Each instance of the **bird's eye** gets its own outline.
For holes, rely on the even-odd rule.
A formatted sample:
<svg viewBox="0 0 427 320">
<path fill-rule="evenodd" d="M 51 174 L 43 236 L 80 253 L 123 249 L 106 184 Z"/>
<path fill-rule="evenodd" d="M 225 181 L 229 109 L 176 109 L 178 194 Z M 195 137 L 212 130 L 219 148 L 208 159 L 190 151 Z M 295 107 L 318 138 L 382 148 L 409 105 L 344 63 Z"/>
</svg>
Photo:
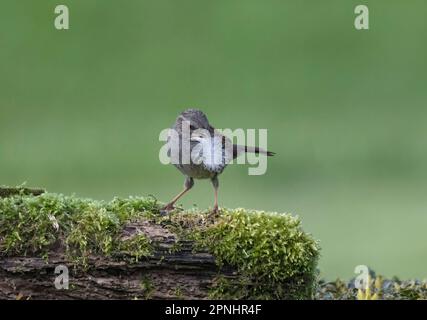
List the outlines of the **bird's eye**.
<svg viewBox="0 0 427 320">
<path fill-rule="evenodd" d="M 190 125 L 190 130 L 196 130 L 195 126 L 194 125 Z"/>
</svg>

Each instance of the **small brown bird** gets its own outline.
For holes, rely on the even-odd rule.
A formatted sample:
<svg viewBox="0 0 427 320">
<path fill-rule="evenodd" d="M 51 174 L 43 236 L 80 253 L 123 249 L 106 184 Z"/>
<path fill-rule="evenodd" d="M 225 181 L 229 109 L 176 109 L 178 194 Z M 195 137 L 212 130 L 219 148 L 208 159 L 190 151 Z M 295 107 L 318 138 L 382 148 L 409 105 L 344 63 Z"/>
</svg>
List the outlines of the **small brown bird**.
<svg viewBox="0 0 427 320">
<path fill-rule="evenodd" d="M 213 185 L 215 201 L 212 213 L 216 214 L 218 211 L 218 175 L 221 174 L 229 162 L 244 153 L 264 154 L 271 157 L 275 153 L 256 147 L 243 146 L 232 144 L 231 140 L 220 133 L 210 125 L 206 116 L 202 111 L 195 109 L 188 109 L 181 113 L 177 118 L 168 137 L 169 150 L 168 153 L 169 158 L 174 150 L 178 150 L 176 156 L 172 162 L 186 177 L 184 185 L 184 190 L 172 199 L 162 210 L 169 211 L 174 209 L 174 204 L 186 193 L 194 186 L 194 179 L 210 179 Z M 189 140 L 188 149 L 185 148 L 185 139 Z M 183 130 L 186 125 L 189 129 L 187 134 Z M 187 155 L 187 162 L 183 159 Z"/>
</svg>

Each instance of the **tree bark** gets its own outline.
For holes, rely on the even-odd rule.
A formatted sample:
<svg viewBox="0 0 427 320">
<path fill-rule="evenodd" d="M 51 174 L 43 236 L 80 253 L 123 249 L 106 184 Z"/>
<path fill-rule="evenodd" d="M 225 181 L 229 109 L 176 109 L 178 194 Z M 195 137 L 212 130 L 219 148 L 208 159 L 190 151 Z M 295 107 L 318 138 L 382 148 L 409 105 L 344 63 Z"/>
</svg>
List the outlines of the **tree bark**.
<svg viewBox="0 0 427 320">
<path fill-rule="evenodd" d="M 237 274 L 232 268 L 226 267 L 219 269 L 215 262 L 215 258 L 207 252 L 193 250 L 193 243 L 189 241 L 181 242 L 179 252 L 170 253 L 177 241 L 176 236 L 165 227 L 147 222 L 134 222 L 125 227 L 126 236 L 142 231 L 149 237 L 154 245 L 154 254 L 149 258 L 141 258 L 140 262 L 132 263 L 128 262 L 120 257 L 91 256 L 88 261 L 88 269 L 76 268 L 68 261 L 61 248 L 51 252 L 47 260 L 40 257 L 24 256 L 8 257 L 0 257 L 0 299 L 175 299 L 208 299 L 209 290 L 214 284 L 216 278 L 220 275 L 230 279 L 236 278 Z M 55 285 L 55 278 L 61 274 L 55 274 L 55 268 L 61 265 L 66 265 L 69 271 L 69 289 L 57 289 Z"/>
</svg>

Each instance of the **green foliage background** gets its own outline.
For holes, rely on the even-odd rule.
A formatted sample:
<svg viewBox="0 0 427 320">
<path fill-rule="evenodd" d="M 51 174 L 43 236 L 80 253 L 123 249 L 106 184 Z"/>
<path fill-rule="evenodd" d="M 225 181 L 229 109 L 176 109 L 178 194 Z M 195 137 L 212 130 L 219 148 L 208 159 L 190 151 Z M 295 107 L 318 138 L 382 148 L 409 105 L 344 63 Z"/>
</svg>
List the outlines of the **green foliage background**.
<svg viewBox="0 0 427 320">
<path fill-rule="evenodd" d="M 165 202 L 181 188 L 183 177 L 174 167 L 161 165 L 158 160 L 159 132 L 172 124 L 177 114 L 189 106 L 203 109 L 218 128 L 268 128 L 269 148 L 278 154 L 269 161 L 267 175 L 249 177 L 245 166 L 230 166 L 220 179 L 222 206 L 293 212 L 300 215 L 305 229 L 321 240 L 322 254 L 320 264 L 322 275 L 330 278 L 352 276 L 355 265 L 366 264 L 386 276 L 425 277 L 427 268 L 426 164 L 427 160 L 426 119 L 427 41 L 426 1 L 422 0 L 402 1 L 363 1 L 370 9 L 370 31 L 356 31 L 353 26 L 354 7 L 362 1 L 342 0 L 312 1 L 305 0 L 279 1 L 231 0 L 208 1 L 66 0 L 62 1 L 1 0 L 0 8 L 0 184 L 15 185 L 26 181 L 28 185 L 45 187 L 51 191 L 104 199 L 120 196 L 153 194 Z M 211 205 L 213 196 L 210 184 L 202 180 L 182 202 L 185 207 Z M 70 9 L 70 31 L 58 31 L 53 28 L 54 6 L 65 3 Z"/>
</svg>

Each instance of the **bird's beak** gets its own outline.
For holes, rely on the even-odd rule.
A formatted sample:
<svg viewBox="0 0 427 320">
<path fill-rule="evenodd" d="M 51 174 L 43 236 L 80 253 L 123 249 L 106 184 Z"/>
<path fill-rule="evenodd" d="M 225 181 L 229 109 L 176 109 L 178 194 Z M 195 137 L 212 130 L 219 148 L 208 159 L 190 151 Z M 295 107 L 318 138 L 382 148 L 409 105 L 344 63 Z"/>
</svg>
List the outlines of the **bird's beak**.
<svg viewBox="0 0 427 320">
<path fill-rule="evenodd" d="M 199 142 L 203 139 L 199 136 L 192 136 L 190 139 L 190 141 L 195 142 Z"/>
</svg>

